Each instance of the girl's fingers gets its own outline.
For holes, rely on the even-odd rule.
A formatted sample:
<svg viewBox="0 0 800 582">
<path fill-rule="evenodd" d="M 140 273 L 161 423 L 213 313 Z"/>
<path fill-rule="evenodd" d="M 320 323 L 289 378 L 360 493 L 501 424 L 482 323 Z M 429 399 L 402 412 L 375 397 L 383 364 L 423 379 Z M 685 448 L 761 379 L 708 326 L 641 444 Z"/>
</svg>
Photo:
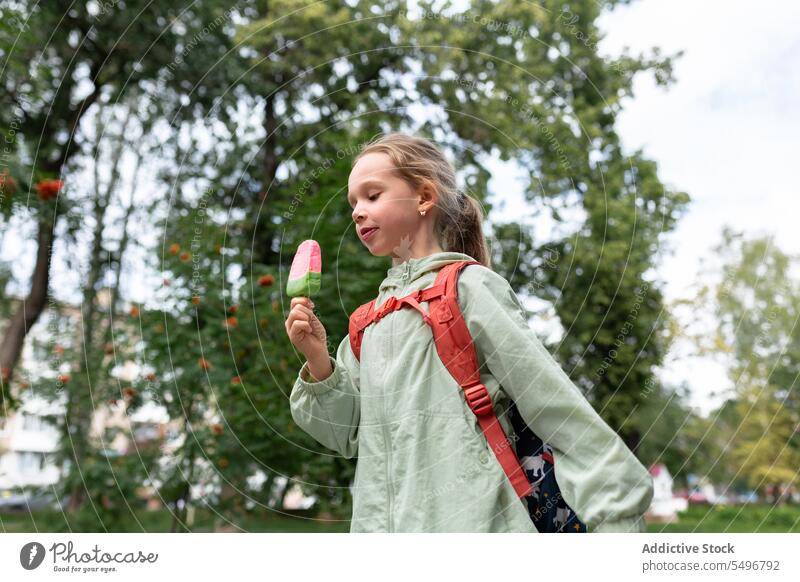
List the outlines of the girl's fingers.
<svg viewBox="0 0 800 582">
<path fill-rule="evenodd" d="M 304 297 L 294 297 L 291 302 L 292 307 L 285 323 L 287 333 L 293 342 L 304 340 L 303 333 L 313 337 L 319 337 L 314 335 L 314 327 L 321 328 L 321 323 L 316 317 L 313 312 L 313 308 L 309 299 Z"/>
<path fill-rule="evenodd" d="M 303 320 L 310 321 L 315 317 L 313 311 L 302 305 L 298 305 L 293 307 L 287 320 L 291 318 L 292 320 L 297 319 Z"/>
<path fill-rule="evenodd" d="M 287 329 L 291 330 L 295 328 L 296 324 L 300 322 L 304 322 L 305 321 L 301 318 L 294 317 L 291 322 L 287 322 Z"/>
<path fill-rule="evenodd" d="M 297 305 L 303 305 L 307 307 L 312 308 L 313 307 L 313 303 L 309 298 L 305 297 L 294 297 L 291 301 L 291 306 L 292 308 Z"/>
<path fill-rule="evenodd" d="M 296 334 L 298 329 L 297 326 L 300 323 L 308 323 L 301 320 L 302 319 L 293 318 L 291 321 L 287 320 L 286 325 L 286 329 L 288 336 L 292 337 Z"/>
<path fill-rule="evenodd" d="M 311 324 L 308 322 L 301 319 L 297 319 L 292 322 L 291 328 L 294 329 L 305 329 L 306 327 L 311 330 Z"/>
<path fill-rule="evenodd" d="M 297 320 L 309 320 L 313 312 L 307 311 L 309 310 L 299 305 L 292 308 L 286 322 Z"/>
<path fill-rule="evenodd" d="M 311 325 L 309 323 L 302 321 L 296 321 L 292 328 L 293 333 L 296 334 L 302 331 L 306 332 L 310 334 L 312 333 Z"/>
<path fill-rule="evenodd" d="M 312 310 L 302 305 L 299 305 L 294 309 L 306 315 L 306 317 L 310 320 L 314 315 Z"/>
</svg>

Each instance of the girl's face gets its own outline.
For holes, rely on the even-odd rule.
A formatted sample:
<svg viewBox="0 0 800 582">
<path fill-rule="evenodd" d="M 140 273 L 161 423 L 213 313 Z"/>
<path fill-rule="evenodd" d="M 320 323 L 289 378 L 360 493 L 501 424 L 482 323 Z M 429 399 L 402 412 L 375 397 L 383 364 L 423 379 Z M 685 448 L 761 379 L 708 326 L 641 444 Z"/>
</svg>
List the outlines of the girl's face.
<svg viewBox="0 0 800 582">
<path fill-rule="evenodd" d="M 432 237 L 436 192 L 429 187 L 422 188 L 420 193 L 415 193 L 405 181 L 393 173 L 393 162 L 387 153 L 375 152 L 361 157 L 351 171 L 348 182 L 348 202 L 353 210 L 352 216 L 359 238 L 374 256 L 391 256 L 405 260 L 414 255 L 413 246 L 418 251 L 429 250 Z M 424 217 L 419 214 L 421 210 L 427 211 Z"/>
</svg>

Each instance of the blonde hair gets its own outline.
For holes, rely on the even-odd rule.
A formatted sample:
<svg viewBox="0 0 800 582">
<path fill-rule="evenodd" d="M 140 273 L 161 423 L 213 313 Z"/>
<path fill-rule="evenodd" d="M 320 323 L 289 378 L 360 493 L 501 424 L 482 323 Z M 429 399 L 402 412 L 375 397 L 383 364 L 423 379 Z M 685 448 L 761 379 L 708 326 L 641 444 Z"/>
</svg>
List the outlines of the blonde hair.
<svg viewBox="0 0 800 582">
<path fill-rule="evenodd" d="M 388 154 L 395 167 L 394 172 L 415 190 L 427 180 L 434 186 L 438 194 L 438 211 L 434 231 L 441 247 L 446 251 L 463 253 L 473 258 L 485 266 L 491 268 L 490 254 L 482 228 L 484 214 L 479 201 L 458 189 L 456 183 L 455 170 L 442 151 L 430 140 L 401 133 L 390 133 L 379 136 L 363 146 L 352 162 L 352 167 L 362 157 L 370 153 L 382 152 Z"/>
</svg>

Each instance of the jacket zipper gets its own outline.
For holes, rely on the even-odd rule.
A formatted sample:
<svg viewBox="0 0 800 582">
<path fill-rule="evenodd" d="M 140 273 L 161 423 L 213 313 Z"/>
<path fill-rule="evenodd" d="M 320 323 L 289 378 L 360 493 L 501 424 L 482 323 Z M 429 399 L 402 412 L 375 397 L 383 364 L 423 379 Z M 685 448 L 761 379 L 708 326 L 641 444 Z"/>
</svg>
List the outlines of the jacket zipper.
<svg viewBox="0 0 800 582">
<path fill-rule="evenodd" d="M 386 473 L 387 483 L 388 505 L 388 523 L 387 532 L 393 532 L 393 489 L 391 481 L 392 466 L 391 461 L 391 449 L 386 422 L 384 422 L 383 425 L 384 437 L 386 445 L 387 455 Z"/>
<path fill-rule="evenodd" d="M 393 519 L 393 502 L 392 465 L 392 451 L 389 434 L 388 425 L 388 413 L 386 407 L 386 398 L 384 403 L 384 412 L 383 431 L 387 456 L 386 470 L 387 482 L 388 506 L 388 532 L 394 532 Z M 390 318 L 391 323 L 388 335 L 388 357 L 391 357 L 394 352 L 393 348 L 394 326 L 394 321 Z M 404 298 L 407 285 L 406 281 L 410 271 L 407 262 L 403 274 L 404 284 L 398 296 Z"/>
</svg>

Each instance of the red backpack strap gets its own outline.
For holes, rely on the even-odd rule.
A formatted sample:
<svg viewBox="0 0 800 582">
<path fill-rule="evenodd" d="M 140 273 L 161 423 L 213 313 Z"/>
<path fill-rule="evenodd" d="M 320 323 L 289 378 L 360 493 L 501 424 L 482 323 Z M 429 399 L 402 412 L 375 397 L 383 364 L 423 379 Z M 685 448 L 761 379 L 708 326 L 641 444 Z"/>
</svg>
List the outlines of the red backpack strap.
<svg viewBox="0 0 800 582">
<path fill-rule="evenodd" d="M 373 300 L 362 305 L 353 312 L 349 319 L 349 337 L 352 350 L 357 360 L 360 361 L 360 350 L 364 331 L 367 326 L 373 322 L 375 298 Z"/>
<path fill-rule="evenodd" d="M 353 312 L 349 319 L 349 334 L 351 347 L 356 359 L 360 361 L 360 351 L 364 330 L 370 325 L 378 321 L 390 313 L 406 306 L 416 309 L 420 314 L 427 325 L 431 325 L 429 316 L 421 306 L 419 302 L 429 302 L 443 293 L 443 286 L 434 284 L 432 287 L 416 291 L 400 299 L 390 296 L 379 308 L 375 309 L 377 298 L 362 305 Z"/>
<path fill-rule="evenodd" d="M 477 418 L 480 426 L 490 446 L 519 497 L 524 497 L 532 494 L 532 488 L 520 464 L 508 438 L 494 411 L 491 398 L 485 386 L 481 383 L 476 350 L 470 333 L 458 303 L 457 284 L 459 274 L 466 266 L 480 263 L 476 261 L 465 261 L 448 264 L 439 271 L 434 286 L 443 285 L 444 290 L 441 296 L 432 299 L 428 306 L 436 348 L 441 360 L 451 374 L 463 389 L 467 403 Z"/>
<path fill-rule="evenodd" d="M 488 442 L 518 495 L 524 497 L 532 494 L 532 488 L 494 411 L 491 398 L 485 386 L 481 384 L 476 349 L 458 303 L 457 282 L 460 271 L 468 265 L 481 264 L 477 261 L 462 261 L 449 264 L 439 270 L 433 286 L 413 293 L 400 299 L 389 297 L 376 311 L 374 307 L 376 299 L 362 305 L 351 314 L 349 321 L 349 334 L 351 347 L 356 359 L 360 360 L 360 351 L 364 329 L 386 315 L 407 305 L 419 311 L 427 324 L 431 327 L 438 355 L 445 366 L 462 388 L 468 405 L 475 415 Z M 428 302 L 429 308 L 427 316 L 420 306 L 419 302 Z"/>
</svg>

